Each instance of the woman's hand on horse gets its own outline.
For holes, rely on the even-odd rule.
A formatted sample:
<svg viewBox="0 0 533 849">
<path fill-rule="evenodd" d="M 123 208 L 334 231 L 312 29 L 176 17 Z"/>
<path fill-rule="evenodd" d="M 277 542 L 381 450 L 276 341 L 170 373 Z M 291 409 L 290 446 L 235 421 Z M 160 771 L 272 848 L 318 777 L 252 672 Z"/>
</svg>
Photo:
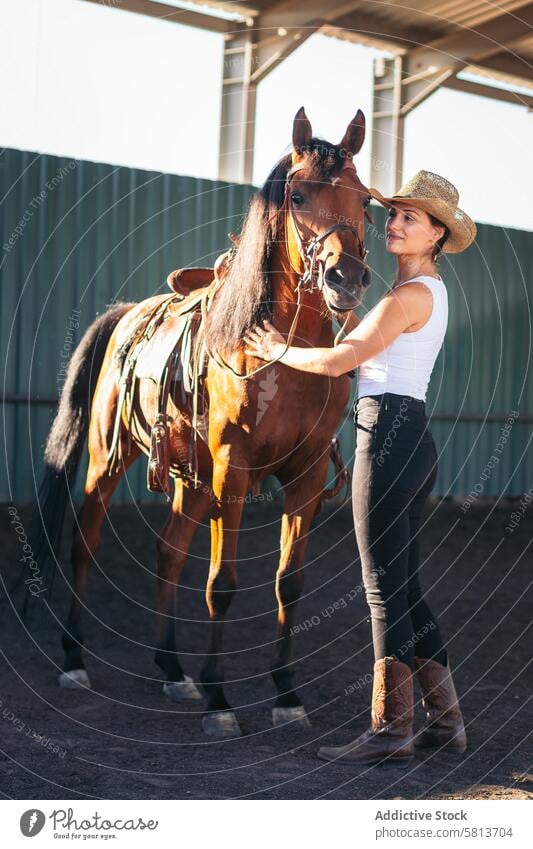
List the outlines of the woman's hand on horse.
<svg viewBox="0 0 533 849">
<path fill-rule="evenodd" d="M 258 358 L 266 360 L 271 360 L 276 358 L 284 351 L 286 344 L 283 337 L 269 321 L 265 319 L 262 327 L 257 325 L 246 333 L 243 338 L 246 344 L 245 353 Z"/>
</svg>

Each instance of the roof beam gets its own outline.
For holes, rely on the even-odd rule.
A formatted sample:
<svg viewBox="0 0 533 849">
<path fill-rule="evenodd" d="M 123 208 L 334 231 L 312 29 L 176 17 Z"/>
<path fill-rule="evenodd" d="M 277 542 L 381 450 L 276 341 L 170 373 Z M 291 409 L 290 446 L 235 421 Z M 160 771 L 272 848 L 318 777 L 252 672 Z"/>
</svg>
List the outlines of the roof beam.
<svg viewBox="0 0 533 849">
<path fill-rule="evenodd" d="M 511 76 L 516 77 L 518 84 L 521 80 L 523 85 L 531 85 L 533 80 L 533 68 L 532 64 L 522 57 L 511 51 L 504 51 L 479 60 L 475 64 L 481 69 L 485 68 L 490 71 L 496 71 L 507 76 Z"/>
<path fill-rule="evenodd" d="M 506 14 L 493 19 L 475 30 L 465 28 L 459 29 L 444 37 L 428 42 L 424 45 L 408 51 L 406 56 L 403 84 L 410 89 L 402 105 L 402 112 L 406 114 L 425 99 L 440 85 L 444 85 L 458 73 L 471 65 L 497 70 L 502 73 L 520 75 L 520 68 L 523 68 L 523 77 L 526 83 L 532 79 L 531 68 L 527 62 L 514 53 L 508 46 L 523 39 L 528 26 L 533 24 L 533 2 L 523 9 L 520 19 Z M 424 76 L 434 74 L 432 83 Z"/>
<path fill-rule="evenodd" d="M 322 26 L 323 20 L 333 20 L 338 16 L 346 13 L 359 5 L 360 0 L 350 0 L 339 5 L 332 9 L 324 9 L 323 0 L 310 0 L 304 5 L 296 0 L 282 0 L 255 19 L 250 29 L 258 39 L 254 44 L 253 68 L 249 81 L 256 85 Z"/>
<path fill-rule="evenodd" d="M 343 15 L 336 19 L 334 23 L 323 27 L 327 34 L 342 38 L 343 36 L 341 30 L 359 36 L 363 36 L 366 41 L 371 42 L 385 50 L 403 50 L 425 44 L 432 38 L 432 34 L 423 28 L 415 27 L 403 27 L 366 13 L 357 12 Z M 338 34 L 333 30 L 339 30 Z"/>
<path fill-rule="evenodd" d="M 193 0 L 193 2 L 198 2 L 200 6 L 209 7 L 229 13 L 233 14 L 240 15 L 244 18 L 255 18 L 259 13 L 258 9 L 254 6 L 240 3 L 228 2 L 224 2 L 224 0 Z"/>
<path fill-rule="evenodd" d="M 489 69 L 488 67 L 479 65 L 468 65 L 464 70 L 471 74 L 494 80 L 497 85 L 503 83 L 506 85 L 514 85 L 532 89 L 533 85 L 531 78 L 524 79 L 524 78 L 517 77 L 515 72 L 511 75 L 506 73 L 500 72 L 494 69 Z"/>
<path fill-rule="evenodd" d="M 323 0 L 308 0 L 304 3 L 299 0 L 282 0 L 269 6 L 260 16 L 261 25 L 268 27 L 298 27 L 315 20 L 332 21 L 357 8 L 362 0 L 342 0 L 336 5 L 328 8 Z"/>
<path fill-rule="evenodd" d="M 531 111 L 533 111 L 533 97 L 522 93 L 495 87 L 479 83 L 454 77 L 449 79 L 442 84 L 445 88 L 486 97 L 527 107 Z"/>
<path fill-rule="evenodd" d="M 210 15 L 183 9 L 160 2 L 150 2 L 150 0 L 120 0 L 119 5 L 114 6 L 107 0 L 84 0 L 108 8 L 122 11 L 126 11 L 180 24 L 204 29 L 223 34 L 236 31 L 241 28 L 241 24 Z"/>
<path fill-rule="evenodd" d="M 312 34 L 320 30 L 331 36 L 333 29 L 340 31 L 350 27 L 353 32 L 370 34 L 380 39 L 380 46 L 386 49 L 391 49 L 389 38 L 407 45 L 425 43 L 429 37 L 428 33 L 413 29 L 406 30 L 387 24 L 371 15 L 359 12 L 360 0 L 350 0 L 328 8 L 322 0 L 309 0 L 305 4 L 297 0 L 283 0 L 264 11 L 252 24 L 260 39 L 255 46 L 253 81 L 257 83 L 278 65 Z"/>
<path fill-rule="evenodd" d="M 533 26 L 533 3 L 529 2 L 522 9 L 510 14 L 505 13 L 473 29 L 465 28 L 458 29 L 450 34 L 427 43 L 422 49 L 434 55 L 439 54 L 447 57 L 446 62 L 452 62 L 463 61 L 473 63 L 484 57 L 501 52 L 503 48 L 524 37 Z M 517 12 L 521 13 L 519 18 Z"/>
<path fill-rule="evenodd" d="M 278 35 L 255 44 L 254 59 L 254 69 L 251 75 L 251 81 L 256 85 L 293 52 L 317 30 L 313 26 L 308 26 L 291 32 L 286 35 Z"/>
</svg>

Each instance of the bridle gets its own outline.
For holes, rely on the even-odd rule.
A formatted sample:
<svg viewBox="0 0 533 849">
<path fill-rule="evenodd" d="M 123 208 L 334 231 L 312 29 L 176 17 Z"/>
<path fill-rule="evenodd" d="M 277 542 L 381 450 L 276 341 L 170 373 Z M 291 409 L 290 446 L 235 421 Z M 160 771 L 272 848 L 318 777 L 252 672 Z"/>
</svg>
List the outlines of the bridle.
<svg viewBox="0 0 533 849">
<path fill-rule="evenodd" d="M 298 279 L 297 290 L 301 288 L 306 291 L 323 290 L 323 277 L 320 273 L 318 255 L 326 238 L 334 232 L 351 232 L 357 240 L 359 247 L 359 257 L 362 263 L 366 263 L 369 251 L 365 249 L 364 239 L 360 238 L 357 228 L 344 224 L 334 224 L 321 233 L 315 235 L 309 239 L 305 239 L 298 226 L 289 203 L 292 177 L 306 166 L 304 162 L 297 162 L 289 170 L 286 176 L 284 191 L 284 200 L 280 210 L 286 213 L 285 222 L 288 215 L 291 215 L 299 245 L 300 255 L 303 262 L 304 270 Z M 355 167 L 352 161 L 347 159 L 342 169 L 350 168 L 355 172 Z M 365 209 L 365 217 L 370 217 Z"/>
<path fill-rule="evenodd" d="M 207 354 L 215 360 L 220 367 L 231 371 L 236 378 L 243 380 L 251 377 L 282 359 L 292 342 L 302 304 L 302 291 L 310 292 L 323 289 L 323 270 L 320 274 L 320 262 L 318 257 L 325 239 L 333 232 L 344 232 L 348 231 L 354 234 L 358 242 L 361 262 L 365 264 L 369 253 L 356 228 L 346 224 L 334 224 L 326 230 L 308 239 L 300 232 L 289 202 L 290 196 L 291 181 L 295 174 L 305 167 L 305 162 L 296 162 L 288 171 L 285 179 L 283 203 L 269 221 L 270 222 L 284 212 L 285 227 L 290 214 L 298 242 L 299 251 L 303 266 L 303 273 L 293 266 L 289 253 L 289 260 L 293 269 L 298 275 L 298 282 L 296 287 L 297 297 L 297 306 L 289 331 L 283 352 L 279 356 L 244 374 L 238 372 L 218 354 L 216 356 L 206 348 Z M 351 168 L 355 172 L 355 167 L 350 159 L 347 159 L 342 169 Z M 335 340 L 335 344 L 344 331 L 348 316 Z M 365 217 L 373 223 L 366 209 Z M 340 310 L 338 312 L 348 312 L 352 310 Z M 204 311 L 207 312 L 207 304 Z"/>
</svg>

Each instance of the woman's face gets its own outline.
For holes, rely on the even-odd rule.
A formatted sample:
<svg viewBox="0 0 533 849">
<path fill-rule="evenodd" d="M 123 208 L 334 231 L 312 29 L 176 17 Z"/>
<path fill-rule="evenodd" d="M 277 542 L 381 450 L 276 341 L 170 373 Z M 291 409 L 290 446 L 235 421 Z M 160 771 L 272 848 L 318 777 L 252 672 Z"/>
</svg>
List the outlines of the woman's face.
<svg viewBox="0 0 533 849">
<path fill-rule="evenodd" d="M 432 223 L 428 214 L 422 210 L 411 207 L 407 204 L 399 203 L 390 207 L 385 229 L 387 251 L 399 255 L 405 254 L 412 255 L 420 255 L 431 254 L 437 241 L 444 235 L 446 229 L 442 226 L 436 227 Z"/>
</svg>

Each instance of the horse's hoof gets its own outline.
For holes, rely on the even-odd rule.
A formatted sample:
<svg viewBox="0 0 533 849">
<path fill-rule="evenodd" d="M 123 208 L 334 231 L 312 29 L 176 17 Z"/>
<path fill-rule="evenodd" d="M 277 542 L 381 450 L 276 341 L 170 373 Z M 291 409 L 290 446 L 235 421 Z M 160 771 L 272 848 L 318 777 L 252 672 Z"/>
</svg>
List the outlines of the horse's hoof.
<svg viewBox="0 0 533 849">
<path fill-rule="evenodd" d="M 202 717 L 202 725 L 204 733 L 210 736 L 221 738 L 240 737 L 242 734 L 238 721 L 232 710 L 209 713 Z"/>
<path fill-rule="evenodd" d="M 73 669 L 75 670 L 63 671 L 59 677 L 59 684 L 61 688 L 71 689 L 90 688 L 91 686 L 88 675 L 85 669 Z"/>
<path fill-rule="evenodd" d="M 300 728 L 308 728 L 312 726 L 303 705 L 298 706 L 290 707 L 274 707 L 272 710 L 272 719 L 274 727 L 281 726 L 291 722 L 296 722 Z"/>
<path fill-rule="evenodd" d="M 191 676 L 185 676 L 182 681 L 174 682 L 163 682 L 163 692 L 171 701 L 180 702 L 190 700 L 197 700 L 203 698 L 202 694 L 193 682 Z"/>
</svg>

